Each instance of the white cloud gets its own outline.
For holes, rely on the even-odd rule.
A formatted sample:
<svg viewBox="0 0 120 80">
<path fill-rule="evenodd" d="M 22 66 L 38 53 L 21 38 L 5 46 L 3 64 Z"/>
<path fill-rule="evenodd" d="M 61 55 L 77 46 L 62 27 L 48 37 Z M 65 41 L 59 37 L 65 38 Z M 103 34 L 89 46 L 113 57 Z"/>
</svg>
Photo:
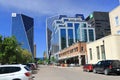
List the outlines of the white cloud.
<svg viewBox="0 0 120 80">
<path fill-rule="evenodd" d="M 79 12 L 83 10 L 79 10 L 77 9 L 78 5 L 77 7 L 73 4 L 72 3 L 70 0 L 0 0 L 0 5 L 1 5 L 6 8 L 10 9 L 14 9 L 18 11 L 28 11 L 39 14 L 65 14 L 63 13 L 69 14 L 73 13 L 76 14 L 74 13 Z"/>
<path fill-rule="evenodd" d="M 103 0 L 102 0 L 98 2 L 95 0 L 0 0 L 0 6 L 1 6 L 8 9 L 12 9 L 12 11 L 22 12 L 23 14 L 23 12 L 28 13 L 32 13 L 32 14 L 34 13 L 38 15 L 44 14 L 45 15 L 51 15 L 62 14 L 73 15 L 77 13 L 82 13 L 86 15 L 86 14 L 90 13 L 95 10 L 103 10 L 103 9 L 105 10 L 104 6 L 102 6 Z M 109 4 L 112 2 L 108 2 L 110 0 L 106 0 L 108 1 L 106 2 L 104 2 L 107 7 L 107 4 Z M 94 4 L 94 8 L 93 6 Z"/>
</svg>

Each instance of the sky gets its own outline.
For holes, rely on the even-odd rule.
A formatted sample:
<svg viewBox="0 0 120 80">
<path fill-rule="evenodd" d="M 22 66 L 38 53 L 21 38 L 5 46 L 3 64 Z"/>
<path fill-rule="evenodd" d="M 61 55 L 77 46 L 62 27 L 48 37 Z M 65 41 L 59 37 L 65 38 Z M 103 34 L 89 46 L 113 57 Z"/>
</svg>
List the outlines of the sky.
<svg viewBox="0 0 120 80">
<path fill-rule="evenodd" d="M 54 16 L 59 14 L 63 15 L 67 15 L 73 17 L 74 17 L 75 14 L 84 14 L 85 18 L 86 17 L 94 11 L 102 11 L 109 12 L 119 5 L 119 0 L 0 0 L 0 35 L 1 35 L 6 37 L 11 36 L 11 32 L 12 28 L 11 13 L 16 13 L 20 14 L 21 13 L 31 17 L 34 18 L 34 43 L 36 44 L 37 48 L 37 57 L 43 57 L 43 52 L 46 51 L 46 19 L 49 17 Z"/>
</svg>

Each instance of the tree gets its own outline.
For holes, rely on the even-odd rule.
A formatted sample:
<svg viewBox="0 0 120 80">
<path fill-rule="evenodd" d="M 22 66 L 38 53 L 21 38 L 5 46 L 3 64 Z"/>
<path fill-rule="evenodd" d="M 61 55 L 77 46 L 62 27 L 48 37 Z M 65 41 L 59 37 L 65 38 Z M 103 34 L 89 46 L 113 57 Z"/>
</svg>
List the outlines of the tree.
<svg viewBox="0 0 120 80">
<path fill-rule="evenodd" d="M 19 46 L 19 44 L 14 36 L 10 37 L 4 37 L 4 39 L 1 35 L 0 38 L 0 63 L 4 64 L 9 63 L 7 64 L 16 63 L 23 63 L 32 62 L 33 61 L 31 53 L 26 50 L 22 49 L 21 46 L 20 44 Z"/>
<path fill-rule="evenodd" d="M 40 59 L 36 62 L 39 64 L 43 64 L 43 60 Z"/>
<path fill-rule="evenodd" d="M 56 62 L 56 60 L 54 56 L 52 56 L 51 59 L 52 62 Z"/>
<path fill-rule="evenodd" d="M 49 64 L 49 59 L 47 58 L 42 60 L 43 62 L 43 64 Z"/>
<path fill-rule="evenodd" d="M 22 63 L 28 63 L 33 61 L 32 56 L 32 54 L 28 51 L 24 49 L 22 51 Z"/>
<path fill-rule="evenodd" d="M 0 45 L 1 43 L 0 48 L 0 55 L 1 59 L 0 57 L 1 61 L 0 59 L 1 63 L 5 64 L 6 63 L 11 63 L 16 60 L 14 59 L 16 58 L 15 55 L 17 54 L 16 51 L 16 47 L 18 47 L 19 46 L 17 41 L 15 37 L 13 36 L 11 37 L 6 37 L 4 38 L 0 37 Z"/>
<path fill-rule="evenodd" d="M 0 34 L 0 62 L 2 62 L 2 36 Z"/>
</svg>

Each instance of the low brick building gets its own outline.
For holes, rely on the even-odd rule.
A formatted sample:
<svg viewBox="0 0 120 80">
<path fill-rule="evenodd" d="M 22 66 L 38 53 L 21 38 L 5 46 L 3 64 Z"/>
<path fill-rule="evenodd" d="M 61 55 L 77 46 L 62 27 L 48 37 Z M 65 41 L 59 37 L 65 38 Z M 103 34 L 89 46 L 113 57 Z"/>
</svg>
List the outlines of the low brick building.
<svg viewBox="0 0 120 80">
<path fill-rule="evenodd" d="M 64 49 L 59 52 L 59 62 L 62 63 L 71 64 L 75 64 L 84 65 L 86 63 L 87 59 L 87 54 L 86 47 L 86 43 L 84 42 L 79 42 L 75 43 L 72 45 Z"/>
</svg>

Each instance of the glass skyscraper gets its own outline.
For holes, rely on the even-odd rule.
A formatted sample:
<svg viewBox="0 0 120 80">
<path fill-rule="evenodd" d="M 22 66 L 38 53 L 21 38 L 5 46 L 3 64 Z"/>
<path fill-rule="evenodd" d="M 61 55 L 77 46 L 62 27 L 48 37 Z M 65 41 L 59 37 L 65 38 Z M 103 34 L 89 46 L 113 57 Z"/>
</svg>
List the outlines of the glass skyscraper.
<svg viewBox="0 0 120 80">
<path fill-rule="evenodd" d="M 49 35 L 50 38 L 48 38 L 48 35 L 47 38 L 48 41 L 47 46 L 50 41 L 49 50 L 50 50 L 52 54 L 58 53 L 61 50 L 72 45 L 72 44 L 77 42 L 79 41 L 83 42 L 87 42 L 94 41 L 95 39 L 95 32 L 94 28 L 90 27 L 92 26 L 88 24 L 84 19 L 83 15 L 79 14 L 78 14 L 74 17 L 68 17 L 65 15 L 56 16 L 58 17 L 54 19 L 53 20 L 54 16 L 51 20 L 52 20 L 51 26 L 49 23 L 49 26 L 47 22 L 46 26 L 47 24 L 47 32 L 48 34 L 49 30 L 51 30 L 51 34 L 52 35 L 46 34 Z M 49 18 L 47 21 L 48 23 L 50 20 Z"/>
<path fill-rule="evenodd" d="M 34 22 L 33 18 L 27 16 L 23 14 L 20 14 L 12 13 L 12 35 L 15 36 L 18 41 L 21 45 L 23 49 L 27 49 L 30 53 L 31 51 L 33 58 L 34 56 L 33 57 L 34 49 Z"/>
</svg>

